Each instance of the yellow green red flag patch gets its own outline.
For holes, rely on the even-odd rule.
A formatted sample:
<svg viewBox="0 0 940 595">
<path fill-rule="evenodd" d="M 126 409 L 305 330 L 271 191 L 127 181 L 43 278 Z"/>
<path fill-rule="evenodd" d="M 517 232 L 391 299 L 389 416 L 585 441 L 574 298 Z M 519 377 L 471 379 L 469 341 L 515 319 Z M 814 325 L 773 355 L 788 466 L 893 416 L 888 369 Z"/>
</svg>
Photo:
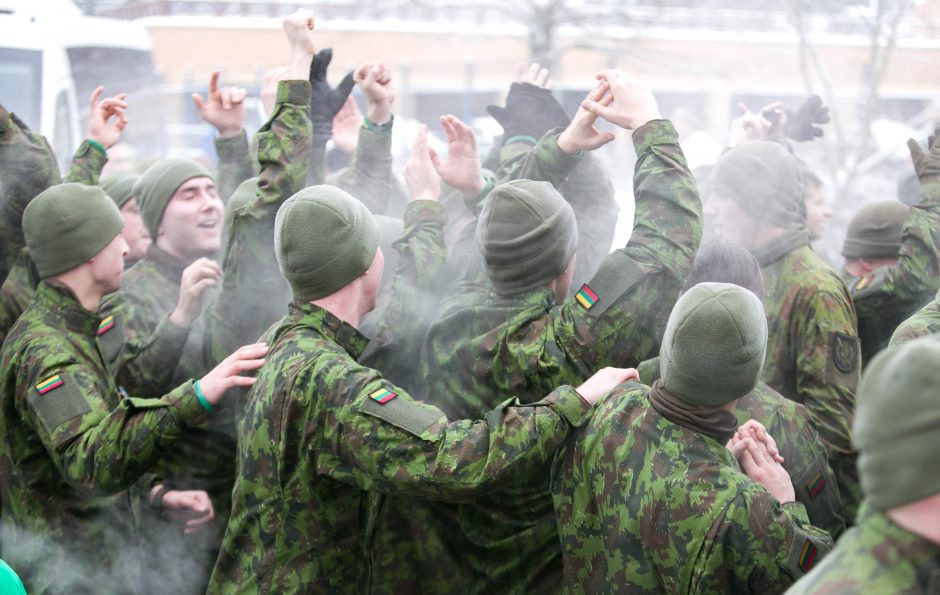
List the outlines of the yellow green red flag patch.
<svg viewBox="0 0 940 595">
<path fill-rule="evenodd" d="M 373 392 L 368 396 L 380 404 L 383 405 L 397 397 L 397 394 L 388 390 L 383 388 Z"/>
<path fill-rule="evenodd" d="M 799 562 L 799 566 L 804 572 L 808 572 L 812 566 L 818 553 L 818 550 L 814 544 L 808 539 L 807 539 L 801 551 Z"/>
<path fill-rule="evenodd" d="M 822 475 L 821 471 L 817 471 L 811 480 L 807 483 L 807 489 L 811 498 L 817 497 L 823 490 L 826 486 L 826 482 Z"/>
<path fill-rule="evenodd" d="M 860 291 L 868 287 L 873 282 L 874 278 L 874 274 L 870 274 L 859 278 L 855 283 L 852 289 L 853 293 Z"/>
<path fill-rule="evenodd" d="M 101 335 L 113 328 L 114 324 L 114 315 L 109 315 L 103 319 L 99 325 L 97 332 L 97 335 Z"/>
<path fill-rule="evenodd" d="M 589 288 L 587 284 L 584 284 L 575 296 L 575 298 L 581 306 L 588 310 L 594 306 L 598 300 L 598 296 Z"/>
<path fill-rule="evenodd" d="M 63 381 L 60 375 L 57 374 L 50 377 L 35 385 L 35 388 L 40 395 L 43 395 L 63 385 Z"/>
</svg>

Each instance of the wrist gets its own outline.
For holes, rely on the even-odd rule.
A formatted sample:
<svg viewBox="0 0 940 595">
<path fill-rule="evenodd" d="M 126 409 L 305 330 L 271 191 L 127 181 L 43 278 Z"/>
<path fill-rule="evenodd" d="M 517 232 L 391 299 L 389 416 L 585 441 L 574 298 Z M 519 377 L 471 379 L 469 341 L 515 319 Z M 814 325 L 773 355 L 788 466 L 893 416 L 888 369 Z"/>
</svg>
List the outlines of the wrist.
<svg viewBox="0 0 940 595">
<path fill-rule="evenodd" d="M 556 142 L 559 148 L 567 155 L 573 157 L 578 157 L 579 155 L 583 155 L 583 151 L 571 137 L 572 135 L 568 134 L 568 130 L 566 128 L 558 137 Z"/>
<path fill-rule="evenodd" d="M 391 135 L 394 120 L 391 115 L 386 122 L 380 123 L 376 123 L 370 116 L 366 116 L 363 122 L 363 127 L 377 135 Z"/>
<path fill-rule="evenodd" d="M 202 390 L 199 379 L 193 383 L 193 389 L 200 404 L 207 412 L 212 412 L 214 409 L 214 404 L 210 402 Z"/>
<path fill-rule="evenodd" d="M 172 323 L 180 327 L 188 328 L 192 325 L 193 319 L 184 309 L 177 307 L 171 314 L 169 319 Z"/>
<path fill-rule="evenodd" d="M 241 126 L 236 128 L 217 128 L 217 135 L 219 139 L 232 138 L 238 136 L 241 132 Z"/>
<path fill-rule="evenodd" d="M 310 75 L 310 68 L 315 54 L 299 49 L 295 49 L 291 51 L 290 66 L 290 73 L 289 78 L 295 80 L 307 80 Z"/>
<path fill-rule="evenodd" d="M 156 484 L 151 490 L 148 498 L 148 502 L 152 508 L 162 511 L 163 507 L 163 500 L 167 492 L 171 491 L 171 487 L 168 483 Z"/>
<path fill-rule="evenodd" d="M 377 126 L 386 125 L 392 118 L 392 113 L 390 107 L 383 105 L 374 105 L 370 104 L 367 108 L 367 119 Z"/>
<path fill-rule="evenodd" d="M 107 148 L 100 141 L 93 138 L 86 139 L 88 144 L 97 150 L 103 155 L 107 156 Z"/>
</svg>

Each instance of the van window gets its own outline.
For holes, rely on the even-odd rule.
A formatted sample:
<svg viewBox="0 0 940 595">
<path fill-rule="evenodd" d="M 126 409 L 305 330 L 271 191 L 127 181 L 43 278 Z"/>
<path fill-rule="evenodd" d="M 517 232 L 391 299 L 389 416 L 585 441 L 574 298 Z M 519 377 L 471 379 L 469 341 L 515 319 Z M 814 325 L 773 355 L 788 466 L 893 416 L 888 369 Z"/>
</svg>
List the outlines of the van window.
<svg viewBox="0 0 940 595">
<path fill-rule="evenodd" d="M 4 90 L 0 100 L 7 110 L 14 113 L 34 131 L 41 130 L 41 104 L 42 58 L 41 51 L 6 48 L 0 48 L 0 89 Z"/>
<path fill-rule="evenodd" d="M 71 124 L 73 118 L 67 98 L 66 92 L 62 90 L 56 98 L 55 109 L 55 125 L 52 142 L 53 149 L 57 160 L 61 168 L 68 164 L 71 156 L 76 147 L 73 143 Z"/>
</svg>

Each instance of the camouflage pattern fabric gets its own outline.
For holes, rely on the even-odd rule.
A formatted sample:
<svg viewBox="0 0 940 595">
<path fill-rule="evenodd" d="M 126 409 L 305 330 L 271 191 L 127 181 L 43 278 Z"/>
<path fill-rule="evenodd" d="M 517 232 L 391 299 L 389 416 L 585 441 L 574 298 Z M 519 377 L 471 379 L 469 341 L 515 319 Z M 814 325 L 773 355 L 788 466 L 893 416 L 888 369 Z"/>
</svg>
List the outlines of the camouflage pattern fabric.
<svg viewBox="0 0 940 595">
<path fill-rule="evenodd" d="M 761 423 L 775 440 L 794 488 L 796 500 L 804 505 L 811 523 L 836 538 L 845 530 L 846 520 L 837 482 L 828 460 L 828 454 L 816 431 L 810 415 L 805 407 L 787 399 L 761 381 L 755 389 L 738 400 L 732 412 L 740 425 L 752 419 Z M 660 378 L 659 357 L 642 362 L 638 368 L 642 382 L 648 386 Z"/>
<path fill-rule="evenodd" d="M 552 493 L 564 558 L 564 584 L 571 593 L 780 593 L 829 551 L 833 541 L 825 532 L 810 525 L 803 505 L 796 502 L 782 504 L 742 473 L 730 452 L 715 440 L 666 420 L 649 403 L 649 388 L 632 381 L 615 390 L 596 409 L 594 416 L 556 455 L 552 471 Z"/>
<path fill-rule="evenodd" d="M 659 119 L 637 129 L 632 136 L 638 157 L 635 170 L 636 220 L 630 243 L 608 256 L 593 279 L 562 305 L 555 307 L 553 293 L 545 288 L 506 298 L 467 283 L 443 301 L 439 318 L 430 327 L 420 364 L 421 386 L 427 401 L 441 408 L 450 418 L 475 418 L 513 394 L 525 402 L 534 401 L 560 383 L 576 385 L 603 366 L 631 367 L 656 353 L 668 315 L 689 270 L 701 235 L 701 208 L 694 181 L 677 141 L 677 135 L 671 123 Z M 518 474 L 513 484 L 458 509 L 460 533 L 449 535 L 455 541 L 450 547 L 472 571 L 473 592 L 522 593 L 557 589 L 560 583 L 561 558 L 550 498 L 547 466 L 530 474 Z M 550 134 L 532 151 L 538 154 L 521 160 L 533 175 L 555 163 L 562 167 L 573 165 Z"/>
<path fill-rule="evenodd" d="M 258 592 L 287 593 L 299 592 L 362 593 L 370 590 L 371 540 L 379 500 L 369 490 L 460 500 L 470 498 L 509 475 L 545 462 L 574 426 L 583 424 L 591 409 L 571 387 L 561 387 L 540 402 L 528 406 L 509 399 L 480 422 L 448 422 L 441 410 L 413 401 L 406 391 L 388 382 L 379 373 L 356 363 L 367 341 L 357 330 L 315 305 L 295 303 L 272 335 L 272 348 L 249 395 L 248 408 L 239 435 L 238 478 L 234 489 L 232 514 L 209 588 L 212 593 Z"/>
<path fill-rule="evenodd" d="M 98 592 L 123 594 L 138 589 L 140 571 L 132 512 L 134 496 L 128 489 L 151 467 L 188 424 L 198 422 L 206 416 L 189 382 L 158 400 L 127 397 L 114 381 L 114 374 L 101 354 L 101 343 L 111 331 L 108 318 L 84 309 L 67 288 L 40 283 L 36 296 L 10 332 L 2 352 L 0 386 L 0 498 L 2 502 L 4 558 L 18 571 L 30 593 Z"/>
<path fill-rule="evenodd" d="M 858 315 L 858 329 L 862 350 L 862 361 L 865 366 L 881 350 L 887 347 L 893 332 L 900 324 L 930 300 L 940 287 L 940 182 L 922 184 L 920 192 L 921 201 L 912 207 L 903 227 L 901 244 L 897 264 L 880 268 L 870 274 L 858 278 L 843 271 L 843 279 L 850 291 Z"/>
<path fill-rule="evenodd" d="M 820 564 L 787 591 L 787 595 L 828 595 L 858 593 L 888 593 L 910 595 L 940 593 L 940 546 L 910 532 L 899 526 L 883 513 L 863 503 L 855 526 L 843 535 L 834 549 Z"/>
<path fill-rule="evenodd" d="M 761 266 L 765 284 L 764 308 L 768 318 L 768 351 L 761 379 L 785 397 L 803 405 L 810 411 L 820 437 L 828 449 L 831 466 L 836 475 L 847 518 L 853 518 L 861 498 L 850 435 L 854 409 L 854 397 L 859 380 L 861 364 L 860 345 L 856 330 L 856 313 L 847 289 L 839 276 L 810 249 L 806 232 L 789 232 L 753 251 Z"/>
<path fill-rule="evenodd" d="M 17 257 L 5 280 L 0 287 L 0 345 L 17 319 L 25 310 L 35 293 L 35 289 L 39 282 L 38 273 L 24 248 Z"/>
<path fill-rule="evenodd" d="M 924 336 L 940 332 L 940 290 L 936 297 L 924 307 L 898 326 L 891 338 L 889 345 L 893 347 L 911 340 Z"/>
</svg>

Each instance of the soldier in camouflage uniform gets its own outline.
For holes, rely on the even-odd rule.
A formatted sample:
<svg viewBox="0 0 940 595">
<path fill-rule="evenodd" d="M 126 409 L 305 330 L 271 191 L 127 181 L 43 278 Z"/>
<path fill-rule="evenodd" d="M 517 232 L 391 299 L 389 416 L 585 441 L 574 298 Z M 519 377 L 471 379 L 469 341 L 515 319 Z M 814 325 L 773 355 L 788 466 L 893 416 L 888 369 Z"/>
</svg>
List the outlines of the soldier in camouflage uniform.
<svg viewBox="0 0 940 595">
<path fill-rule="evenodd" d="M 572 209 L 548 182 L 518 181 L 498 186 L 486 199 L 477 231 L 477 243 L 486 263 L 487 286 L 466 282 L 443 301 L 440 315 L 429 330 L 421 362 L 423 396 L 453 418 L 478 417 L 511 395 L 531 403 L 558 384 L 577 383 L 602 365 L 634 366 L 655 351 L 669 310 L 690 267 L 700 237 L 700 202 L 671 123 L 660 119 L 654 97 L 643 85 L 621 71 L 605 71 L 600 86 L 593 91 L 567 130 L 549 132 L 534 149 L 508 167 L 520 177 L 539 179 L 561 178 L 577 164 L 582 153 L 613 138 L 592 128 L 598 114 L 623 128 L 632 129 L 638 159 L 635 170 L 636 222 L 630 244 L 608 256 L 595 276 L 567 301 L 578 231 Z M 450 531 L 451 546 L 467 569 L 470 591 L 515 593 L 557 590 L 561 573 L 561 556 L 548 487 L 548 467 L 531 474 L 520 474 L 512 484 L 454 512 L 459 531 Z"/>
<path fill-rule="evenodd" d="M 128 254 L 125 260 L 125 268 L 129 268 L 144 256 L 151 242 L 149 233 L 144 226 L 137 201 L 133 194 L 133 187 L 140 176 L 127 172 L 120 172 L 103 176 L 100 181 L 101 187 L 115 203 L 120 210 L 125 223 L 122 231 L 122 235 L 128 245 Z"/>
<path fill-rule="evenodd" d="M 940 290 L 934 299 L 912 316 L 899 325 L 891 337 L 889 346 L 893 347 L 916 338 L 940 332 Z"/>
<path fill-rule="evenodd" d="M 291 79 L 279 82 L 275 107 L 271 117 L 258 133 L 258 158 L 262 168 L 254 198 L 233 212 L 222 267 L 210 259 L 220 249 L 223 208 L 210 173 L 192 161 L 166 158 L 150 167 L 135 187 L 135 195 L 142 200 L 142 215 L 154 241 L 146 257 L 128 271 L 121 289 L 106 301 L 106 311 L 123 314 L 128 339 L 148 335 L 168 321 L 175 304 L 183 297 L 179 288 L 184 279 L 200 287 L 218 284 L 218 292 L 193 325 L 174 372 L 174 383 L 204 373 L 240 344 L 255 340 L 278 316 L 276 288 L 281 282 L 273 252 L 274 218 L 279 205 L 302 186 L 307 174 L 311 130 L 309 116 L 310 84 L 306 79 L 315 50 L 306 20 L 295 15 L 287 19 L 291 41 Z M 157 551 L 154 555 L 154 580 L 165 581 L 164 573 L 181 582 L 181 590 L 199 592 L 205 588 L 228 515 L 236 461 L 235 429 L 237 408 L 233 402 L 173 445 L 158 468 L 168 482 L 204 489 L 211 495 L 216 514 L 212 531 L 184 538 L 176 532 L 180 545 L 164 547 L 170 540 L 157 532 L 174 530 L 153 522 Z M 185 572 L 178 569 L 183 561 L 189 565 Z"/>
<path fill-rule="evenodd" d="M 333 186 L 314 186 L 295 194 L 279 210 L 276 222 L 276 247 L 279 264 L 296 297 L 286 317 L 266 335 L 273 349 L 250 394 L 239 437 L 238 475 L 233 493 L 233 511 L 209 588 L 212 593 L 257 592 L 368 592 L 371 584 L 371 541 L 381 497 L 365 490 L 389 491 L 465 500 L 511 473 L 543 463 L 568 432 L 585 420 L 591 406 L 568 387 L 560 387 L 543 400 L 529 406 L 507 400 L 483 422 L 449 422 L 440 409 L 414 402 L 407 392 L 358 362 L 367 341 L 355 328 L 363 314 L 374 307 L 384 265 L 375 222 L 363 204 Z M 440 193 L 439 182 L 428 176 L 416 200 Z M 615 383 L 627 377 L 618 371 L 612 378 Z M 434 171 L 427 156 L 425 169 Z"/>
<path fill-rule="evenodd" d="M 793 485 L 796 500 L 805 506 L 811 524 L 826 531 L 835 539 L 845 529 L 846 521 L 837 483 L 828 461 L 828 454 L 816 431 L 810 415 L 805 407 L 787 399 L 760 380 L 754 389 L 738 399 L 732 412 L 741 425 L 752 419 L 763 425 L 775 441 Z M 741 246 L 730 242 L 716 241 L 702 246 L 697 254 L 683 292 L 702 282 L 734 283 L 762 298 L 764 291 L 762 274 L 757 259 Z M 641 381 L 649 387 L 660 378 L 659 357 L 642 363 L 638 367 Z"/>
<path fill-rule="evenodd" d="M 20 224 L 22 213 L 29 201 L 45 189 L 61 182 L 58 166 L 45 138 L 31 131 L 13 114 L 6 113 L 0 105 L 0 169 L 3 173 L 2 198 L 3 240 L 0 244 L 0 278 L 4 279 L 0 288 L 0 342 L 31 300 L 38 282 L 34 268 L 23 248 L 23 239 Z M 88 125 L 88 137 L 76 150 L 64 181 L 95 185 L 107 159 L 106 151 L 118 142 L 125 121 L 123 111 L 126 105 L 121 94 L 98 102 L 102 89 L 95 90 L 90 99 L 91 114 Z"/>
<path fill-rule="evenodd" d="M 940 437 L 940 343 L 935 336 L 919 339 L 876 356 L 867 369 L 859 390 L 853 436 L 859 451 L 859 474 L 865 498 L 854 527 L 844 534 L 831 554 L 787 593 L 793 594 L 834 594 L 881 593 L 927 594 L 940 592 L 940 461 L 936 455 L 936 446 Z"/>
<path fill-rule="evenodd" d="M 927 153 L 912 138 L 908 143 L 920 184 L 921 202 L 910 207 L 895 201 L 873 203 L 863 207 L 850 223 L 842 252 L 846 260 L 842 276 L 850 290 L 858 316 L 859 336 L 861 340 L 863 364 L 867 365 L 877 352 L 886 347 L 892 334 L 899 324 L 930 300 L 940 287 L 940 138 L 939 134 L 930 138 Z"/>
<path fill-rule="evenodd" d="M 51 187 L 30 202 L 23 215 L 24 236 L 41 282 L 31 303 L 12 329 L 3 347 L 0 368 L 0 494 L 3 505 L 3 554 L 22 575 L 31 593 L 99 592 L 124 593 L 139 589 L 140 571 L 132 513 L 137 493 L 130 489 L 187 427 L 202 420 L 230 386 L 251 383 L 252 379 L 237 377 L 238 372 L 259 367 L 267 347 L 260 345 L 241 351 L 194 384 L 191 380 L 159 399 L 132 398 L 116 382 L 116 372 L 105 358 L 105 343 L 116 336 L 114 316 L 103 316 L 96 311 L 103 295 L 119 287 L 127 247 L 120 233 L 124 221 L 115 205 L 99 188 L 72 183 Z M 207 494 L 195 498 L 153 485 L 155 504 L 187 506 L 197 515 L 193 528 L 212 515 Z M 156 359 L 147 367 L 160 368 Z"/>
<path fill-rule="evenodd" d="M 860 497 L 849 431 L 852 418 L 854 395 L 860 372 L 860 351 L 856 328 L 856 313 L 847 289 L 837 274 L 811 250 L 805 228 L 805 210 L 798 165 L 794 157 L 777 143 L 756 141 L 742 144 L 724 153 L 713 171 L 710 197 L 705 207 L 706 220 L 720 238 L 741 244 L 756 256 L 761 266 L 765 284 L 764 304 L 769 324 L 768 354 L 762 376 L 765 382 L 786 397 L 804 405 L 812 415 L 817 431 L 829 450 L 829 460 L 837 478 L 847 517 L 852 519 Z"/>
<path fill-rule="evenodd" d="M 804 506 L 795 500 L 791 480 L 774 455 L 774 448 L 748 429 L 735 435 L 738 422 L 730 411 L 733 401 L 756 386 L 766 350 L 767 326 L 759 298 L 733 284 L 704 283 L 691 288 L 678 300 L 667 324 L 660 354 L 663 377 L 650 388 L 634 382 L 617 388 L 599 407 L 590 421 L 557 453 L 552 470 L 552 491 L 564 558 L 564 581 L 569 593 L 642 593 L 780 593 L 832 547 L 831 536 L 810 524 Z"/>
</svg>

